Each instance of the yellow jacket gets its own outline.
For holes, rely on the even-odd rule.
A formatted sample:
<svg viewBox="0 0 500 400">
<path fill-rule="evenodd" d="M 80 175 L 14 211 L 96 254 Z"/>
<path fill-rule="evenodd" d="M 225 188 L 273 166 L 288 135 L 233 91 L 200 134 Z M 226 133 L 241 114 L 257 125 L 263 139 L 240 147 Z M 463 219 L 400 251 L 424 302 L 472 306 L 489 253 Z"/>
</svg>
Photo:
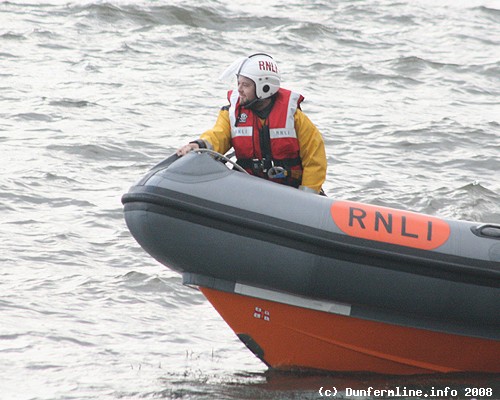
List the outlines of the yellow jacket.
<svg viewBox="0 0 500 400">
<path fill-rule="evenodd" d="M 311 189 L 316 192 L 319 192 L 326 178 L 327 163 L 324 142 L 322 137 L 318 129 L 299 108 L 294 115 L 295 129 L 299 143 L 303 170 L 302 181 L 302 186 Z M 226 108 L 222 108 L 219 113 L 214 127 L 203 133 L 200 138 L 211 145 L 212 149 L 222 154 L 226 153 L 231 147 L 231 129 L 230 125 L 229 112 Z"/>
</svg>

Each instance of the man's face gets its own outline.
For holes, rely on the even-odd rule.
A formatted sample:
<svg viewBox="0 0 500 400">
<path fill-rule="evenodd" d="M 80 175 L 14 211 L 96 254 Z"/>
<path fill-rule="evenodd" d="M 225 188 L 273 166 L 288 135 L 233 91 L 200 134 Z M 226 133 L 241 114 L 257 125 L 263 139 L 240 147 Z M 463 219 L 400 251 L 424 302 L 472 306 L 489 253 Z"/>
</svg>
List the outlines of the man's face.
<svg viewBox="0 0 500 400">
<path fill-rule="evenodd" d="M 240 98 L 240 104 L 243 106 L 254 100 L 256 97 L 255 83 L 250 79 L 240 75 L 238 78 L 238 91 Z"/>
</svg>

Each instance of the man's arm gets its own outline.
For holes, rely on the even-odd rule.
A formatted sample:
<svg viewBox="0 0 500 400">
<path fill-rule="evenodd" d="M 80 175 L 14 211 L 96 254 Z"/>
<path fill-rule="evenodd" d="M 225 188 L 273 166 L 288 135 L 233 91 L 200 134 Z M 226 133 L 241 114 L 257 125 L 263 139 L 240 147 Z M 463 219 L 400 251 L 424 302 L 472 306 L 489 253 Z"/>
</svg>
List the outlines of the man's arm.
<svg viewBox="0 0 500 400">
<path fill-rule="evenodd" d="M 327 166 L 326 152 L 322 136 L 318 129 L 299 108 L 295 114 L 295 126 L 300 148 L 300 155 L 302 162 L 303 169 L 302 184 L 305 190 L 311 189 L 318 194 L 326 178 Z"/>
</svg>

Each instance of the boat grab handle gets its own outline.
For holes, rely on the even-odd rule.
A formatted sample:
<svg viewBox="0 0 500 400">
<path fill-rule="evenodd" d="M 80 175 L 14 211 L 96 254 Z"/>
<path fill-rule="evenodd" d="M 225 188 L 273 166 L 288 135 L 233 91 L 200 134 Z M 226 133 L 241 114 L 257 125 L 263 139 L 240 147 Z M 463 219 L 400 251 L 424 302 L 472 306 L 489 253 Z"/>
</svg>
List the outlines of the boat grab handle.
<svg viewBox="0 0 500 400">
<path fill-rule="evenodd" d="M 481 237 L 485 237 L 495 239 L 499 239 L 500 241 L 500 225 L 494 224 L 483 224 L 478 226 L 471 228 L 472 232 L 476 235 Z"/>
<path fill-rule="evenodd" d="M 211 155 L 215 160 L 223 162 L 225 165 L 228 161 L 231 165 L 232 163 L 233 168 L 241 172 L 248 174 L 248 172 L 235 162 L 230 159 L 231 156 L 232 158 L 233 153 L 232 153 L 228 155 L 227 156 L 210 149 L 200 148 L 193 151 L 200 153 L 207 153 Z"/>
</svg>

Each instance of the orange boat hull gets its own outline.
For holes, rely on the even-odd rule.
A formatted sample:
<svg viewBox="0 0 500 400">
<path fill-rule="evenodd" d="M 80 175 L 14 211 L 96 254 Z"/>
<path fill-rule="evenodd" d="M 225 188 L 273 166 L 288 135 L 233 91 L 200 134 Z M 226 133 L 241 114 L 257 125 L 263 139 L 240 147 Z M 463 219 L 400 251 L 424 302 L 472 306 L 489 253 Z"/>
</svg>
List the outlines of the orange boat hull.
<svg viewBox="0 0 500 400">
<path fill-rule="evenodd" d="M 336 314 L 293 306 L 276 302 L 202 287 L 202 292 L 234 331 L 257 356 L 270 367 L 278 369 L 306 369 L 332 371 L 369 372 L 375 373 L 401 375 L 457 372 L 466 371 L 471 372 L 500 373 L 500 345 L 499 341 L 443 333 L 382 323 Z"/>
</svg>

